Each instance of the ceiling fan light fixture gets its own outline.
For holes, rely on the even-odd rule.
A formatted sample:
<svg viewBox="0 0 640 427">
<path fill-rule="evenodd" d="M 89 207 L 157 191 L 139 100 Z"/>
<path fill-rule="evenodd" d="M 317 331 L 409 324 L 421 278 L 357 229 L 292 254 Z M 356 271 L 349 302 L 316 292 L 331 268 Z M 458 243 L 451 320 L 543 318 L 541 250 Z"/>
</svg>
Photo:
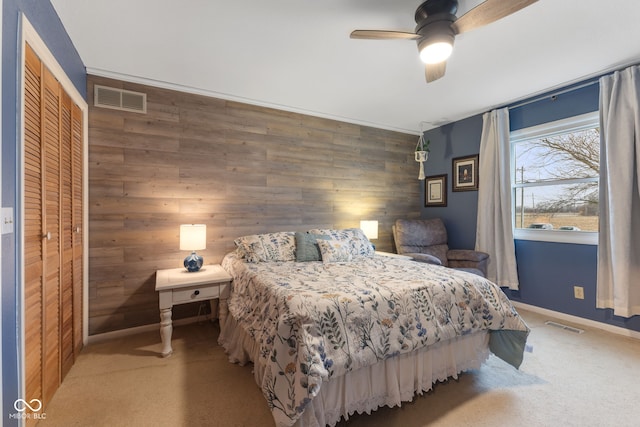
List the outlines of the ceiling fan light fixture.
<svg viewBox="0 0 640 427">
<path fill-rule="evenodd" d="M 455 36 L 484 26 L 513 14 L 538 1 L 536 0 L 484 0 L 461 16 L 457 18 L 458 0 L 425 0 L 417 7 L 415 15 L 416 27 L 414 32 L 382 30 L 356 30 L 351 33 L 351 38 L 358 39 L 379 39 L 386 40 L 395 39 L 416 40 L 420 58 L 425 64 L 425 77 L 428 84 L 445 76 L 446 62 L 452 52 Z"/>
<path fill-rule="evenodd" d="M 426 64 L 436 64 L 444 61 L 448 59 L 452 52 L 453 48 L 453 44 L 445 41 L 438 41 L 425 46 L 420 50 L 420 57 L 422 61 Z"/>
<path fill-rule="evenodd" d="M 438 64 L 447 60 L 452 52 L 455 38 L 455 34 L 452 28 L 452 23 L 456 16 L 448 14 L 438 14 L 426 19 L 424 25 L 418 28 L 417 31 L 422 37 L 418 40 L 418 49 L 421 60 L 426 64 Z"/>
</svg>

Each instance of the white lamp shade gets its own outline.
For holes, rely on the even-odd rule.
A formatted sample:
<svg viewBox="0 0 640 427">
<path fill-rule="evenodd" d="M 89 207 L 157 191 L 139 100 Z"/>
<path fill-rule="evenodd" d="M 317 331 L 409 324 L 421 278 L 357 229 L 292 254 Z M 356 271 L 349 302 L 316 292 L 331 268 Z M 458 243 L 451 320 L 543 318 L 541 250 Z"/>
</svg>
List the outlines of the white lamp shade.
<svg viewBox="0 0 640 427">
<path fill-rule="evenodd" d="M 378 239 L 378 220 L 361 220 L 360 223 L 360 227 L 368 239 Z"/>
<path fill-rule="evenodd" d="M 436 64 L 445 61 L 451 55 L 453 46 L 447 42 L 437 42 L 428 45 L 423 48 L 420 52 L 420 57 L 422 61 L 426 64 Z"/>
<path fill-rule="evenodd" d="M 206 249 L 206 224 L 184 224 L 180 226 L 180 250 L 188 250 L 192 251 Z"/>
</svg>

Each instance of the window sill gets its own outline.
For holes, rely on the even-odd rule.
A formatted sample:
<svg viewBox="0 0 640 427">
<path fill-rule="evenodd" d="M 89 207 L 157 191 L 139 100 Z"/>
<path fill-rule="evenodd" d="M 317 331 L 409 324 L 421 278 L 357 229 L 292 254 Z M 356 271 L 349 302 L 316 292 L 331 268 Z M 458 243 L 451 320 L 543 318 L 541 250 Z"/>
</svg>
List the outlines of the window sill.
<svg viewBox="0 0 640 427">
<path fill-rule="evenodd" d="M 576 244 L 594 245 L 598 245 L 598 232 L 571 231 L 555 230 L 541 230 L 519 229 L 514 229 L 514 239 L 519 240 L 546 241 L 545 242 L 565 243 Z"/>
</svg>

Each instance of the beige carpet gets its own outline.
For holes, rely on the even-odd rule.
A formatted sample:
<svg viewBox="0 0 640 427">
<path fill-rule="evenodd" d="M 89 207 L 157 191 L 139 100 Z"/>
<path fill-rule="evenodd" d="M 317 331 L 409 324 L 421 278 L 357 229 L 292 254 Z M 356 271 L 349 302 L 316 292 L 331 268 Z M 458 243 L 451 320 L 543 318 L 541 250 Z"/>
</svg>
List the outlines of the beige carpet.
<svg viewBox="0 0 640 427">
<path fill-rule="evenodd" d="M 519 371 L 492 356 L 481 369 L 461 375 L 459 379 L 436 385 L 434 390 L 399 408 L 382 408 L 370 415 L 356 415 L 338 425 L 351 427 L 486 426 L 640 426 L 640 341 L 589 328 L 582 335 L 543 324 L 549 317 L 519 310 L 532 329 L 529 340 L 534 352 L 527 353 Z M 228 363 L 225 354 L 216 343 L 218 332 L 217 323 L 204 322 L 174 328 L 173 343 L 174 355 L 166 359 L 159 357 L 159 332 L 149 332 L 90 346 L 84 350 L 52 401 L 45 408 L 46 418 L 38 426 L 273 426 L 272 418 L 260 391 L 254 382 L 250 366 L 242 367 Z"/>
</svg>

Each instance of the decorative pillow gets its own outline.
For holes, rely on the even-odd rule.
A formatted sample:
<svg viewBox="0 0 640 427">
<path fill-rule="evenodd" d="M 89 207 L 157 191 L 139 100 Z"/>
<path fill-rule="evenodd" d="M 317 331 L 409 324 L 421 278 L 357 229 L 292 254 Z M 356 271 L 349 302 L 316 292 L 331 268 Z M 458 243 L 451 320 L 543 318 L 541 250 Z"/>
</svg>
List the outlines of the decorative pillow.
<svg viewBox="0 0 640 427">
<path fill-rule="evenodd" d="M 351 248 L 348 241 L 344 240 L 335 240 L 331 239 L 327 240 L 322 239 L 318 239 L 317 243 L 320 249 L 323 263 L 342 262 L 349 262 L 353 260 L 353 257 L 351 252 Z"/>
<path fill-rule="evenodd" d="M 304 233 L 300 232 L 295 232 L 296 254 L 296 262 L 321 261 L 322 259 L 321 253 L 317 241 L 319 239 L 328 240 L 331 236 L 325 235 Z"/>
<path fill-rule="evenodd" d="M 295 260 L 295 236 L 294 232 L 278 232 L 244 236 L 234 240 L 235 244 L 248 262 L 287 261 L 291 261 Z"/>
<path fill-rule="evenodd" d="M 358 228 L 352 228 L 348 229 L 317 229 L 309 230 L 307 233 L 327 235 L 336 240 L 347 240 L 351 249 L 351 253 L 354 258 L 361 257 L 373 257 L 375 253 L 375 249 L 362 230 Z"/>
<path fill-rule="evenodd" d="M 265 258 L 264 250 L 261 239 L 258 235 L 248 235 L 235 239 L 234 242 L 236 244 L 238 252 L 240 253 L 243 258 L 252 263 L 259 262 L 261 258 Z"/>
</svg>

